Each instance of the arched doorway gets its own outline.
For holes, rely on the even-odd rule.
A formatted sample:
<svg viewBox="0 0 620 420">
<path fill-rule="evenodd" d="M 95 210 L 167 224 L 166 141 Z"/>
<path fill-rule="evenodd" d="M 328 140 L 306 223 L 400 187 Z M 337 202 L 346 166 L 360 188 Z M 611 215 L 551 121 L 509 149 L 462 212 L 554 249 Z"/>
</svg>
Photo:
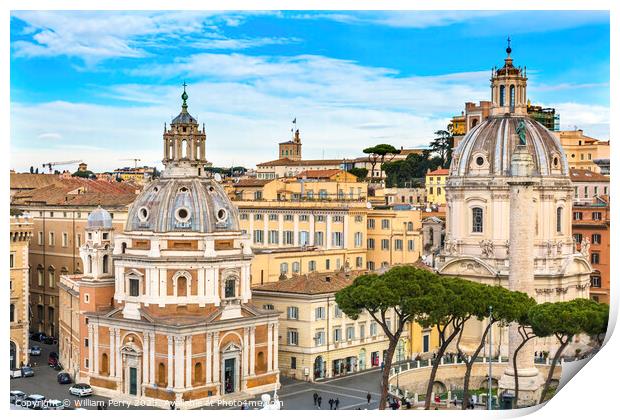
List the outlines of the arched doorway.
<svg viewBox="0 0 620 420">
<path fill-rule="evenodd" d="M 447 392 L 447 388 L 444 383 L 443 383 L 439 381 L 435 381 L 433 384 L 432 388 L 432 392 L 433 392 L 436 394 L 442 394 Z"/>
<path fill-rule="evenodd" d="M 10 368 L 11 370 L 15 370 L 17 366 L 17 349 L 16 344 L 12 341 L 10 341 Z"/>
<path fill-rule="evenodd" d="M 142 389 L 142 351 L 134 341 L 131 335 L 128 342 L 120 348 L 120 357 L 122 358 L 123 392 L 137 397 L 141 396 Z"/>
<path fill-rule="evenodd" d="M 317 356 L 314 362 L 314 379 L 321 379 L 325 377 L 325 364 L 323 360 L 322 356 Z"/>
</svg>

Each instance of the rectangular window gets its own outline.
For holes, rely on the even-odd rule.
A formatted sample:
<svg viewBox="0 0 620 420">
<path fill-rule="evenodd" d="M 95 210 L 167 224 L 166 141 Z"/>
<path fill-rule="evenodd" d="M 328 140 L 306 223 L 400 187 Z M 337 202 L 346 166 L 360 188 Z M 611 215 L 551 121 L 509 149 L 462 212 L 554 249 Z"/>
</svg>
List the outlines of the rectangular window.
<svg viewBox="0 0 620 420">
<path fill-rule="evenodd" d="M 315 335 L 315 345 L 317 346 L 321 346 L 325 344 L 325 332 L 322 330 L 317 330 L 316 334 Z"/>
<path fill-rule="evenodd" d="M 298 307 L 288 307 L 287 310 L 287 318 L 290 319 L 294 320 L 298 320 L 298 311 L 299 313 Z"/>
<path fill-rule="evenodd" d="M 367 222 L 367 228 L 370 229 L 374 229 L 375 227 L 375 220 L 373 219 L 368 219 Z"/>
<path fill-rule="evenodd" d="M 601 277 L 596 275 L 595 276 L 591 276 L 591 287 L 598 288 L 602 287 L 601 286 Z"/>
<path fill-rule="evenodd" d="M 283 241 L 285 245 L 293 245 L 294 243 L 294 232 L 292 231 L 284 231 L 283 234 Z"/>
<path fill-rule="evenodd" d="M 259 221 L 259 220 L 263 220 L 263 214 L 255 214 L 254 216 L 254 220 Z"/>
<path fill-rule="evenodd" d="M 396 239 L 395 242 L 395 250 L 400 251 L 404 250 L 403 249 L 403 241 L 400 239 Z"/>
<path fill-rule="evenodd" d="M 129 279 L 129 284 L 130 288 L 129 292 L 130 296 L 135 297 L 139 296 L 139 280 L 137 279 Z"/>
<path fill-rule="evenodd" d="M 312 260 L 308 262 L 308 269 L 310 272 L 315 271 L 316 271 L 316 261 Z"/>
<path fill-rule="evenodd" d="M 593 193 L 594 191 L 594 196 L 597 196 L 598 194 L 598 186 L 594 186 L 593 189 L 594 189 Z"/>
<path fill-rule="evenodd" d="M 592 234 L 592 244 L 601 244 L 601 235 L 599 234 Z"/>
<path fill-rule="evenodd" d="M 264 233 L 263 230 L 254 230 L 254 236 L 253 234 L 255 244 L 261 243 L 261 245 L 264 241 L 263 234 Z"/>
<path fill-rule="evenodd" d="M 44 282 L 43 277 L 44 276 L 42 268 L 37 271 L 37 283 L 39 287 L 43 287 Z"/>
<path fill-rule="evenodd" d="M 342 312 L 339 308 L 337 304 L 334 307 L 334 317 L 337 318 L 341 318 L 342 316 Z"/>
<path fill-rule="evenodd" d="M 592 215 L 592 219 L 595 220 L 599 221 L 602 220 L 602 213 L 600 212 L 593 212 Z"/>
<path fill-rule="evenodd" d="M 581 243 L 583 239 L 583 238 L 582 234 L 578 233 L 576 233 L 573 235 L 576 243 Z"/>
<path fill-rule="evenodd" d="M 592 253 L 591 256 L 591 264 L 599 264 L 600 262 L 600 254 L 598 253 Z"/>
<path fill-rule="evenodd" d="M 430 346 L 430 338 L 428 334 L 425 334 L 423 337 L 423 352 L 425 353 L 429 352 Z"/>
<path fill-rule="evenodd" d="M 55 286 L 55 272 L 53 271 L 48 271 L 48 284 L 50 288 L 56 287 Z"/>
<path fill-rule="evenodd" d="M 279 215 L 271 213 L 273 214 L 269 214 L 268 219 L 271 221 L 276 221 L 278 220 L 278 216 Z"/>
<path fill-rule="evenodd" d="M 390 228 L 390 223 L 389 219 L 382 219 L 381 225 L 382 229 L 384 229 L 385 230 Z"/>
<path fill-rule="evenodd" d="M 295 329 L 289 329 L 287 332 L 287 344 L 290 345 L 298 345 L 298 331 Z"/>
<path fill-rule="evenodd" d="M 365 325 L 363 324 L 362 323 L 359 327 L 359 338 L 363 340 L 365 337 Z"/>
<path fill-rule="evenodd" d="M 263 307 L 263 309 L 268 310 L 274 310 L 274 305 L 272 304 L 264 304 Z"/>
<path fill-rule="evenodd" d="M 332 221 L 335 223 L 343 223 L 344 221 L 344 216 L 337 215 L 332 217 Z"/>
<path fill-rule="evenodd" d="M 354 246 L 357 247 L 357 248 L 362 247 L 363 240 L 363 236 L 362 232 L 356 232 L 354 235 Z"/>
<path fill-rule="evenodd" d="M 300 262 L 296 261 L 292 263 L 292 272 L 295 273 L 299 273 L 300 271 Z"/>
<path fill-rule="evenodd" d="M 44 232 L 40 231 L 38 233 L 38 245 L 43 245 L 43 233 Z"/>
<path fill-rule="evenodd" d="M 248 220 L 249 217 L 247 213 L 241 213 L 240 216 L 240 220 Z"/>
<path fill-rule="evenodd" d="M 325 319 L 325 308 L 323 307 L 318 307 L 316 308 L 315 309 L 315 320 L 321 320 Z"/>
<path fill-rule="evenodd" d="M 296 357 L 291 357 L 291 369 L 297 369 L 297 361 Z"/>
<path fill-rule="evenodd" d="M 334 328 L 333 333 L 333 342 L 336 343 L 342 341 L 342 336 L 341 329 L 339 328 Z"/>
<path fill-rule="evenodd" d="M 363 220 L 363 216 L 359 215 L 356 215 L 354 219 L 356 223 L 361 223 Z"/>
<path fill-rule="evenodd" d="M 288 272 L 288 263 L 285 262 L 280 264 L 280 273 L 283 274 L 287 274 Z"/>
<path fill-rule="evenodd" d="M 391 320 L 388 318 L 386 318 L 385 321 L 386 326 L 389 331 L 391 331 Z"/>
<path fill-rule="evenodd" d="M 408 251 L 414 251 L 414 241 L 412 240 L 408 240 Z"/>
<path fill-rule="evenodd" d="M 363 257 L 356 257 L 356 268 L 362 268 L 363 266 Z"/>
<path fill-rule="evenodd" d="M 384 250 L 389 250 L 389 240 L 387 239 L 382 239 L 381 242 L 381 249 Z"/>
<path fill-rule="evenodd" d="M 573 220 L 582 220 L 583 216 L 583 213 L 581 212 L 574 212 L 573 215 Z"/>
<path fill-rule="evenodd" d="M 326 190 L 325 189 L 321 189 L 319 192 L 319 198 L 323 200 L 326 199 L 327 199 L 327 195 L 328 195 Z"/>
<path fill-rule="evenodd" d="M 49 232 L 49 240 L 48 242 L 50 246 L 54 246 L 55 244 L 55 237 L 54 232 Z"/>
<path fill-rule="evenodd" d="M 375 265 L 373 261 L 367 261 L 367 269 L 373 271 L 375 269 Z"/>
<path fill-rule="evenodd" d="M 590 187 L 586 186 L 584 188 L 584 198 L 589 198 L 589 188 Z"/>
<path fill-rule="evenodd" d="M 332 235 L 332 245 L 336 247 L 343 247 L 344 242 L 343 240 L 344 236 L 342 232 L 333 232 Z"/>
<path fill-rule="evenodd" d="M 323 246 L 324 244 L 324 233 L 320 231 L 316 231 L 314 235 L 314 245 L 317 246 Z"/>
<path fill-rule="evenodd" d="M 302 246 L 309 245 L 309 243 L 310 233 L 307 231 L 300 231 L 299 234 L 299 245 Z"/>
<path fill-rule="evenodd" d="M 367 245 L 368 249 L 374 249 L 375 247 L 375 240 L 371 238 L 370 237 L 367 241 Z"/>
<path fill-rule="evenodd" d="M 262 191 L 255 191 L 254 194 L 254 200 L 262 200 Z"/>
<path fill-rule="evenodd" d="M 318 222 L 325 222 L 325 215 L 319 215 L 315 216 L 315 221 Z"/>
<path fill-rule="evenodd" d="M 303 215 L 299 215 L 299 221 L 301 222 L 305 222 L 309 221 L 309 216 L 305 214 L 301 214 Z"/>
<path fill-rule="evenodd" d="M 578 187 L 574 187 L 574 198 L 578 198 L 579 196 L 578 191 Z"/>
<path fill-rule="evenodd" d="M 68 245 L 68 234 L 65 232 L 63 232 L 62 235 L 62 247 L 67 247 Z"/>
<path fill-rule="evenodd" d="M 355 339 L 355 330 L 353 326 L 348 326 L 346 329 L 346 338 L 349 342 L 350 341 Z"/>
<path fill-rule="evenodd" d="M 88 338 L 85 338 L 84 341 L 84 347 L 89 347 L 89 342 Z"/>
<path fill-rule="evenodd" d="M 377 323 L 373 321 L 370 325 L 370 336 L 375 337 L 377 336 Z"/>
<path fill-rule="evenodd" d="M 279 240 L 279 232 L 276 230 L 270 230 L 268 233 L 268 240 L 269 244 L 278 244 Z"/>
<path fill-rule="evenodd" d="M 16 254 L 12 253 L 10 255 L 10 268 L 14 268 L 15 260 L 15 255 Z"/>
<path fill-rule="evenodd" d="M 331 261 L 330 259 L 326 259 L 325 262 L 325 266 L 326 270 L 330 270 Z"/>
<path fill-rule="evenodd" d="M 291 214 L 285 214 L 284 217 L 284 221 L 293 221 L 293 215 Z"/>
</svg>

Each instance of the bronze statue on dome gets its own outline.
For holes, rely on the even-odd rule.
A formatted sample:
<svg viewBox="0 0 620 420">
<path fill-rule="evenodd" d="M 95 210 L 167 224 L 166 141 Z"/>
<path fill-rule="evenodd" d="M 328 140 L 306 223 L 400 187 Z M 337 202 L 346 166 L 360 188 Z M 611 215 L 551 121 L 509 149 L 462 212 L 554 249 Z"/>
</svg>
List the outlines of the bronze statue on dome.
<svg viewBox="0 0 620 420">
<path fill-rule="evenodd" d="M 522 118 L 517 125 L 515 129 L 516 134 L 519 136 L 519 145 L 525 146 L 526 144 L 526 126 L 525 122 Z"/>
</svg>

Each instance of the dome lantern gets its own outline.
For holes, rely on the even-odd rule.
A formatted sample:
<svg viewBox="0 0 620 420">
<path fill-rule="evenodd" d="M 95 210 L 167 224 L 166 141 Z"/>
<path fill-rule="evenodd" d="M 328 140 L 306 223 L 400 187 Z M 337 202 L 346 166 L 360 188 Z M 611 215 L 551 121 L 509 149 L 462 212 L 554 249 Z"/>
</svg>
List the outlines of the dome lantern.
<svg viewBox="0 0 620 420">
<path fill-rule="evenodd" d="M 500 68 L 494 68 L 491 79 L 491 100 L 492 104 L 491 111 L 491 115 L 503 115 L 507 114 L 518 115 L 527 115 L 527 78 L 523 69 L 519 67 L 515 67 L 511 56 L 512 50 L 509 37 L 506 52 L 507 55 L 504 61 L 504 66 Z"/>
</svg>

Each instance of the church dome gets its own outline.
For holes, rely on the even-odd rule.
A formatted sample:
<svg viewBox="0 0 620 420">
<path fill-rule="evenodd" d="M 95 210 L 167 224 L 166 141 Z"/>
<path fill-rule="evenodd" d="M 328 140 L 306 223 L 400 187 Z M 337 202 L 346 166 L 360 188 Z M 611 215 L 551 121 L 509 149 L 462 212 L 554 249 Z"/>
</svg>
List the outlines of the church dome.
<svg viewBox="0 0 620 420">
<path fill-rule="evenodd" d="M 477 176 L 510 176 L 510 165 L 513 152 L 519 141 L 519 137 L 516 133 L 517 125 L 523 120 L 525 124 L 525 143 L 533 158 L 534 167 L 533 172 L 535 176 L 568 177 L 569 173 L 568 161 L 557 137 L 541 124 L 527 116 L 510 114 L 501 116 L 491 116 L 480 124 L 472 128 L 454 150 L 450 170 L 450 176 L 454 177 Z"/>
<path fill-rule="evenodd" d="M 99 207 L 90 213 L 87 220 L 87 229 L 112 229 L 112 218 L 109 212 L 99 206 Z"/>
<path fill-rule="evenodd" d="M 129 211 L 125 231 L 144 231 L 160 233 L 168 232 L 211 233 L 239 230 L 239 219 L 238 212 L 221 186 L 211 179 L 199 178 L 162 178 L 149 183 L 134 202 Z"/>
</svg>

